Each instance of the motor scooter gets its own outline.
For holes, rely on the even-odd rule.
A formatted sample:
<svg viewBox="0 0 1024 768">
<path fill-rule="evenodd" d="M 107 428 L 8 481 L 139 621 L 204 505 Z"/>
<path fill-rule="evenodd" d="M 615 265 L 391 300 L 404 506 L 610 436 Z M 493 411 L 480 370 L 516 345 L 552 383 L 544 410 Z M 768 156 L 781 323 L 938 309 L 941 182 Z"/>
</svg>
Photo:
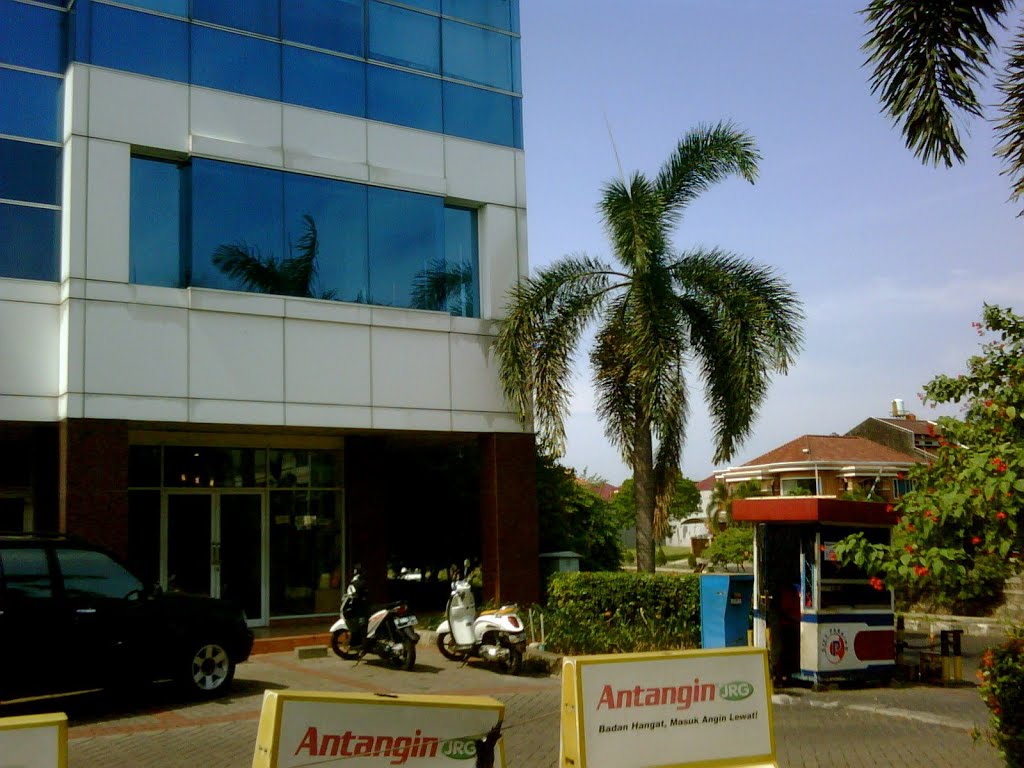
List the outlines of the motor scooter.
<svg viewBox="0 0 1024 768">
<path fill-rule="evenodd" d="M 417 617 L 409 611 L 407 604 L 401 601 L 388 604 L 371 614 L 364 581 L 360 572 L 356 570 L 347 588 L 341 606 L 339 619 L 331 627 L 331 647 L 335 654 L 346 660 L 358 660 L 368 653 L 376 654 L 396 669 L 410 670 L 414 667 L 416 659 L 415 646 L 420 637 L 413 628 L 418 624 Z"/>
<path fill-rule="evenodd" d="M 506 673 L 514 675 L 521 671 L 526 640 L 525 628 L 517 613 L 517 606 L 507 605 L 495 610 L 488 610 L 477 614 L 470 583 L 461 579 L 453 582 L 446 612 L 447 618 L 436 629 L 436 642 L 439 651 L 449 660 L 464 661 L 471 656 L 502 664 Z"/>
</svg>

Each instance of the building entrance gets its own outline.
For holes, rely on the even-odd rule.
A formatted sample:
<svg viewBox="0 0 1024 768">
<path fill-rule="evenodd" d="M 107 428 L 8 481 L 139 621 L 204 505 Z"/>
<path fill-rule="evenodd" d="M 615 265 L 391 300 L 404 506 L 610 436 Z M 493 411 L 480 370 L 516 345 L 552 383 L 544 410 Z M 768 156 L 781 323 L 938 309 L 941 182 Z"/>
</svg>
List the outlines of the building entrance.
<svg viewBox="0 0 1024 768">
<path fill-rule="evenodd" d="M 250 626 L 261 626 L 267 624 L 268 600 L 264 584 L 267 558 L 265 493 L 259 492 L 211 491 L 166 491 L 164 495 L 161 513 L 161 549 L 160 583 L 166 589 L 207 595 L 233 600 L 245 610 Z"/>
</svg>

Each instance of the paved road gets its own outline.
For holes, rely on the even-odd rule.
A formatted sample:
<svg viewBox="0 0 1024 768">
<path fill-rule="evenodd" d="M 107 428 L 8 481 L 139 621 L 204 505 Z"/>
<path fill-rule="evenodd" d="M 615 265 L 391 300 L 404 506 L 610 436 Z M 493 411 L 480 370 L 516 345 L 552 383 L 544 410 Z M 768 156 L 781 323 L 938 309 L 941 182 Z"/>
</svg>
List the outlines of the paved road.
<svg viewBox="0 0 1024 768">
<path fill-rule="evenodd" d="M 244 768 L 250 766 L 262 692 L 267 689 L 379 691 L 492 695 L 506 703 L 506 750 L 510 768 L 552 768 L 557 765 L 559 692 L 558 679 L 541 675 L 509 678 L 483 666 L 461 666 L 443 659 L 434 648 L 421 643 L 417 668 L 411 673 L 392 670 L 372 661 L 357 665 L 333 657 L 299 661 L 292 653 L 260 655 L 239 668 L 235 689 L 229 697 L 199 705 L 178 699 L 171 690 L 158 686 L 136 694 L 82 696 L 60 702 L 71 718 L 69 760 L 71 768 Z M 775 721 L 780 765 L 785 768 L 918 766 L 995 768 L 1002 764 L 991 746 L 973 743 L 969 729 L 986 721 L 986 711 L 973 688 L 914 687 L 817 693 L 804 690 L 781 691 L 776 694 Z M 0 715 L 21 714 L 29 708 L 0 707 Z M 32 711 L 47 711 L 55 707 L 36 705 Z"/>
</svg>

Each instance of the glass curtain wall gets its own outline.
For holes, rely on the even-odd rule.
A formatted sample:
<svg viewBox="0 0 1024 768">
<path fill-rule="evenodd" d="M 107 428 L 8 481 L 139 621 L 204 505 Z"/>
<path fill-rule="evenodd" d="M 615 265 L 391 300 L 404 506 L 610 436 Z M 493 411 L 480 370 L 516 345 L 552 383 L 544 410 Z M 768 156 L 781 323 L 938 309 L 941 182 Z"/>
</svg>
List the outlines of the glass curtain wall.
<svg viewBox="0 0 1024 768">
<path fill-rule="evenodd" d="M 221 558 L 225 564 L 232 562 L 228 548 L 232 540 L 231 515 L 225 511 L 225 500 L 235 499 L 240 490 L 259 492 L 268 502 L 269 573 L 266 578 L 271 618 L 335 612 L 339 607 L 343 535 L 343 489 L 341 453 L 337 451 L 267 448 L 238 448 L 136 445 L 130 448 L 129 479 L 129 561 L 134 571 L 149 584 L 160 580 L 162 530 L 184 521 L 161 521 L 165 496 L 187 492 L 195 499 L 221 492 Z M 203 535 L 208 535 L 209 517 L 203 519 Z"/>
</svg>

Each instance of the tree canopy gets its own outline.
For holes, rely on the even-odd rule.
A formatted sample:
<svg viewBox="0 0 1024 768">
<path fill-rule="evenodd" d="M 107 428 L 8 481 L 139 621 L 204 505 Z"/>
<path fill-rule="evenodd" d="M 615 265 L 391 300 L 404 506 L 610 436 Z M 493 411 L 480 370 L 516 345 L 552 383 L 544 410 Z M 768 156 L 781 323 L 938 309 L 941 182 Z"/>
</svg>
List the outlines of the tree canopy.
<svg viewBox="0 0 1024 768">
<path fill-rule="evenodd" d="M 957 122 L 966 123 L 965 118 L 987 117 L 977 92 L 985 79 L 993 74 L 1002 99 L 997 108 L 996 128 L 999 140 L 994 154 L 1004 162 L 1004 172 L 1011 180 L 1011 199 L 1018 200 L 1024 195 L 1024 23 L 1019 23 L 1015 34 L 1005 50 L 1000 52 L 995 33 L 1005 27 L 1015 4 L 1010 0 L 873 0 L 862 12 L 871 28 L 863 48 L 868 55 L 867 65 L 872 67 L 871 87 L 880 99 L 887 114 L 900 126 L 908 148 L 925 163 L 948 166 L 965 161 L 966 156 Z M 997 70 L 997 62 L 1006 59 Z"/>
<path fill-rule="evenodd" d="M 865 567 L 877 578 L 876 587 L 909 585 L 912 592 L 939 591 L 966 600 L 985 598 L 979 591 L 996 588 L 1009 568 L 1019 566 L 1018 554 L 1024 549 L 1024 527 L 1020 516 L 1024 510 L 1024 318 L 1009 309 L 985 305 L 982 322 L 974 324 L 980 336 L 987 338 L 978 354 L 968 359 L 966 374 L 937 376 L 924 387 L 923 401 L 933 404 L 961 404 L 962 418 L 943 417 L 938 420 L 939 446 L 934 462 L 916 466 L 907 474 L 913 489 L 890 508 L 897 523 L 892 547 L 866 544 L 862 536 L 849 538 L 836 553 Z"/>
<path fill-rule="evenodd" d="M 674 252 L 669 239 L 688 204 L 709 187 L 734 175 L 753 183 L 760 156 L 751 137 L 728 123 L 698 127 L 685 135 L 653 179 L 639 172 L 605 184 L 599 206 L 612 248 L 614 263 L 583 255 L 562 258 L 515 287 L 496 344 L 505 395 L 524 422 L 533 416 L 543 444 L 558 454 L 563 450 L 576 350 L 586 330 L 596 324 L 596 342 L 590 354 L 599 418 L 604 422 L 606 435 L 632 469 L 635 483 L 638 571 L 653 571 L 655 506 L 666 506 L 677 478 L 690 401 L 687 372 L 700 380 L 711 414 L 716 461 L 728 460 L 751 429 L 758 408 L 765 399 L 772 374 L 787 371 L 801 343 L 802 311 L 794 291 L 774 271 L 714 248 Z"/>
</svg>

